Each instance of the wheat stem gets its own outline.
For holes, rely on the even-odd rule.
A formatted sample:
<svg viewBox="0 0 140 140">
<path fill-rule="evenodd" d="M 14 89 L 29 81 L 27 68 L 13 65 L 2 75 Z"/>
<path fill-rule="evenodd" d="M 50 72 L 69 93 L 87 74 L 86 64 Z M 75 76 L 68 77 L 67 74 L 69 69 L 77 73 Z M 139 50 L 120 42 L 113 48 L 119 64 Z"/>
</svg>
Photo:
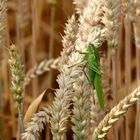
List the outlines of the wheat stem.
<svg viewBox="0 0 140 140">
<path fill-rule="evenodd" d="M 53 57 L 53 55 L 54 51 L 53 53 L 54 49 L 54 43 L 55 39 L 54 41 L 55 29 L 55 23 L 56 9 L 57 0 L 51 0 L 50 5 L 51 3 L 51 11 L 50 22 L 51 30 L 50 28 L 50 33 L 49 48 L 49 59 L 52 59 Z M 48 87 L 51 87 L 53 78 L 53 74 L 51 70 L 48 76 Z"/>
</svg>

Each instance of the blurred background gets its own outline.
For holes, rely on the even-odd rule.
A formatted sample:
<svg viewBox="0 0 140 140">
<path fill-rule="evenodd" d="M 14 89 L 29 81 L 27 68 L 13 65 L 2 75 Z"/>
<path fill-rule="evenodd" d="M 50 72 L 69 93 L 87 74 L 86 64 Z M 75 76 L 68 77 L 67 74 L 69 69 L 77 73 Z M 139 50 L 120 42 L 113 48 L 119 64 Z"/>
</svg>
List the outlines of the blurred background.
<svg viewBox="0 0 140 140">
<path fill-rule="evenodd" d="M 4 43 L 3 41 L 4 46 L 0 47 L 0 139 L 3 138 L 3 140 L 10 140 L 15 139 L 17 130 L 17 111 L 16 106 L 14 102 L 10 93 L 10 77 L 8 63 L 8 51 L 4 48 L 9 47 L 10 44 L 14 43 L 18 49 L 22 57 L 22 61 L 24 64 L 25 73 L 34 66 L 38 64 L 45 59 L 49 60 L 51 58 L 57 58 L 60 54 L 60 50 L 62 50 L 62 46 L 61 39 L 62 41 L 62 36 L 67 19 L 71 16 L 74 10 L 74 5 L 72 4 L 72 0 L 24 0 L 7 0 L 7 19 L 5 23 L 6 25 L 6 31 L 4 38 Z M 24 109 L 26 111 L 30 103 L 43 91 L 47 88 L 56 88 L 57 86 L 56 77 L 59 71 L 55 70 L 51 70 L 51 74 L 47 72 L 43 74 L 36 78 L 26 86 L 25 100 L 25 104 Z"/>
<path fill-rule="evenodd" d="M 38 64 L 45 59 L 49 60 L 50 59 L 59 57 L 62 49 L 62 36 L 64 33 L 64 28 L 68 18 L 75 12 L 74 7 L 71 0 L 9 0 L 7 3 L 7 18 L 5 24 L 6 25 L 3 46 L 5 47 L 0 47 L 0 140 L 12 140 L 16 139 L 17 131 L 17 111 L 16 106 L 14 102 L 10 93 L 10 77 L 8 63 L 8 55 L 6 47 L 13 43 L 17 46 L 21 55 L 24 66 L 25 72 L 26 73 L 33 67 Z M 110 86 L 111 87 L 110 94 L 114 91 L 113 97 L 113 101 L 108 99 L 111 103 L 111 107 L 115 105 L 123 98 L 136 88 L 138 84 L 139 71 L 139 67 L 140 50 L 135 47 L 135 40 L 133 24 L 130 20 L 126 20 L 122 15 L 121 20 L 119 36 L 119 46 L 113 54 L 115 59 L 113 59 L 109 56 L 107 61 L 110 71 L 108 74 Z M 136 111 L 138 115 L 140 112 L 135 104 L 128 112 L 125 116 L 121 118 L 108 135 L 108 140 L 133 140 L 135 136 L 135 140 L 139 140 L 139 117 L 136 116 Z M 25 89 L 24 112 L 25 112 L 30 104 L 44 89 L 49 88 L 56 89 L 58 86 L 56 80 L 58 73 L 59 72 L 55 69 L 48 72 L 45 72 L 34 78 L 28 84 Z M 47 128 L 44 130 L 40 139 L 45 140 L 48 136 L 47 140 L 52 138 L 50 132 Z M 46 100 L 52 100 L 53 96 L 50 95 L 49 99 L 43 99 Z M 113 67 L 115 67 L 116 71 L 112 72 Z M 114 61 L 116 65 L 113 65 L 112 61 Z M 104 50 L 106 54 L 108 50 Z M 117 127 L 117 131 L 113 129 Z M 70 136 L 71 134 L 71 132 L 68 132 Z M 68 139 L 72 139 L 71 137 Z M 114 132 L 118 133 L 116 134 Z"/>
</svg>

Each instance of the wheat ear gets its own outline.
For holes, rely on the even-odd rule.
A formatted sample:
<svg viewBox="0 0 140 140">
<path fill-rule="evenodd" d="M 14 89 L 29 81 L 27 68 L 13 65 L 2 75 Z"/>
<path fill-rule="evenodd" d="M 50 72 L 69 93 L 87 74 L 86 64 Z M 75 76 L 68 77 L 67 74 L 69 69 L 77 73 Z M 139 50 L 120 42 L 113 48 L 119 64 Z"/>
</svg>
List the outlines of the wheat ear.
<svg viewBox="0 0 140 140">
<path fill-rule="evenodd" d="M 104 24 L 107 29 L 106 34 L 106 38 L 108 42 L 108 45 L 111 47 L 116 47 L 118 45 L 119 31 L 119 26 L 120 22 L 119 24 L 120 19 L 119 21 L 120 13 L 120 1 L 118 0 L 113 1 L 115 0 L 104 0 L 104 5 L 103 9 L 104 11 L 104 15 L 102 19 L 102 23 Z"/>
<path fill-rule="evenodd" d="M 97 127 L 100 122 L 104 117 L 105 116 L 105 112 L 103 111 L 101 111 L 98 101 L 96 93 L 94 96 L 95 101 L 93 101 L 93 97 L 91 97 L 91 104 L 90 119 L 90 132 L 89 139 L 91 140 L 92 138 L 93 133 L 95 128 Z"/>
<path fill-rule="evenodd" d="M 100 0 L 99 1 L 89 0 L 87 4 L 79 18 L 79 28 L 75 45 L 75 50 L 80 50 L 78 51 L 83 52 L 87 51 L 88 43 L 92 43 L 95 47 L 100 47 L 102 43 L 104 40 L 105 34 L 105 30 L 106 30 L 101 22 L 101 20 L 103 13 L 102 6 L 102 1 Z M 83 140 L 88 138 L 90 123 L 90 111 L 91 107 L 90 100 L 93 93 L 92 89 L 90 87 L 90 91 L 85 89 L 90 86 L 85 75 L 83 71 L 83 67 L 86 65 L 83 63 L 78 66 L 75 66 L 79 74 L 75 83 L 74 84 L 74 89 L 75 93 L 73 99 L 74 97 L 74 103 L 72 119 L 73 124 L 72 129 L 74 133 L 73 135 L 74 139 L 74 140 L 83 139 Z M 87 59 L 86 61 L 85 55 L 73 52 L 70 57 L 71 61 L 74 60 L 73 63 L 84 62 L 86 63 Z"/>
<path fill-rule="evenodd" d="M 58 69 L 58 65 L 60 58 L 55 58 L 57 59 L 50 59 L 48 60 L 46 59 L 42 61 L 37 65 L 30 69 L 27 73 L 24 79 L 24 86 L 26 86 L 30 83 L 32 79 L 46 72 L 51 70 L 52 69 Z"/>
<path fill-rule="evenodd" d="M 75 78 L 73 78 L 77 73 L 74 67 L 71 69 L 70 69 L 68 64 L 67 63 L 67 59 L 70 57 L 67 54 L 71 53 L 71 48 L 73 48 L 73 42 L 75 42 L 77 29 L 77 24 L 75 16 L 72 16 L 68 21 L 67 25 L 66 23 L 66 28 L 65 33 L 68 33 L 63 37 L 63 41 L 65 39 L 66 43 L 63 44 L 64 46 L 63 50 L 61 54 L 61 59 L 59 65 L 60 75 L 58 75 L 58 77 L 57 81 L 59 85 L 59 89 L 57 89 L 55 94 L 56 94 L 55 100 L 51 108 L 51 117 L 50 119 L 51 129 L 53 136 L 53 140 L 62 140 L 67 130 L 67 123 L 68 119 L 70 116 L 70 110 L 69 110 L 71 98 L 73 91 L 73 83 L 75 80 Z"/>
<path fill-rule="evenodd" d="M 9 52 L 10 56 L 9 61 L 8 60 L 9 64 L 11 73 L 11 81 L 12 79 L 11 85 L 12 83 L 11 88 L 11 90 L 13 94 L 13 96 L 18 106 L 20 106 L 21 103 L 23 99 L 23 83 L 24 75 L 23 64 L 22 66 L 20 56 L 19 54 L 15 46 L 16 45 L 11 45 L 10 48 Z"/>
<path fill-rule="evenodd" d="M 75 7 L 77 13 L 80 14 L 82 14 L 84 9 L 86 6 L 88 2 L 88 0 L 84 1 L 86 0 L 73 0 L 73 5 L 74 3 L 76 5 L 76 9 Z"/>
<path fill-rule="evenodd" d="M 80 140 L 78 139 L 84 140 L 88 138 L 89 137 L 90 117 L 90 112 L 91 106 L 90 101 L 92 95 L 93 98 L 93 91 L 90 87 L 89 90 L 86 89 L 90 86 L 85 75 L 83 71 L 83 67 L 84 67 L 87 60 L 84 55 L 77 52 L 73 52 L 70 57 L 69 61 L 70 61 L 74 63 L 78 63 L 83 62 L 80 64 L 75 66 L 78 72 L 79 77 L 76 77 L 77 81 L 73 84 L 74 89 L 73 100 L 73 114 L 71 118 L 71 119 L 73 123 L 72 129 L 74 133 L 73 136 L 74 140 Z M 79 20 L 79 28 L 77 36 L 77 39 L 75 43 L 75 50 L 80 50 L 78 51 L 83 52 L 87 51 L 88 43 L 92 43 L 95 47 L 100 47 L 104 39 L 105 34 L 105 30 L 101 23 L 102 14 L 102 2 L 99 0 L 100 1 L 89 0 L 86 7 L 84 9 L 83 13 L 80 15 Z"/>
<path fill-rule="evenodd" d="M 117 120 L 127 112 L 128 108 L 129 108 L 134 104 L 135 104 L 140 96 L 140 91 L 139 93 L 140 87 L 139 87 L 135 89 L 131 94 L 126 97 L 121 101 L 120 102 L 120 103 L 111 110 L 109 114 L 106 115 L 104 119 L 103 119 L 95 130 L 93 134 L 93 140 L 96 140 L 106 138 L 104 137 L 108 134 L 107 133 L 109 130 L 114 124 Z"/>
<path fill-rule="evenodd" d="M 11 45 L 10 48 L 9 53 L 10 57 L 8 62 L 9 62 L 10 69 L 11 73 L 11 91 L 13 95 L 13 97 L 17 105 L 19 118 L 20 128 L 21 132 L 25 131 L 24 130 L 23 117 L 23 92 L 24 94 L 23 88 L 24 74 L 24 70 L 23 65 L 22 65 L 20 56 L 17 49 L 15 45 Z"/>
<path fill-rule="evenodd" d="M 44 128 L 44 124 L 49 123 L 49 118 L 50 114 L 48 109 L 44 107 L 42 110 L 35 114 L 33 116 L 31 120 L 32 121 L 28 123 L 25 127 L 25 131 L 22 135 L 22 139 L 25 140 L 35 140 L 39 137 L 40 131 L 41 133 Z"/>
</svg>

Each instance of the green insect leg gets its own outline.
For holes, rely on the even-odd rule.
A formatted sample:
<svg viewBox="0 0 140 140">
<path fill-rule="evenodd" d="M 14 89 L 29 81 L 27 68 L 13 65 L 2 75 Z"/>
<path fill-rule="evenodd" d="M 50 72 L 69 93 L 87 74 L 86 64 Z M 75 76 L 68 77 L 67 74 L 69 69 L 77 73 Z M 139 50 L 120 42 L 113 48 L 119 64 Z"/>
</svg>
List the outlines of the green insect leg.
<svg viewBox="0 0 140 140">
<path fill-rule="evenodd" d="M 94 81 L 95 85 L 95 90 L 96 90 L 99 103 L 100 107 L 103 109 L 104 109 L 104 105 L 105 103 L 103 93 L 102 83 L 101 79 L 101 75 L 96 74 L 95 77 L 95 83 Z"/>
</svg>

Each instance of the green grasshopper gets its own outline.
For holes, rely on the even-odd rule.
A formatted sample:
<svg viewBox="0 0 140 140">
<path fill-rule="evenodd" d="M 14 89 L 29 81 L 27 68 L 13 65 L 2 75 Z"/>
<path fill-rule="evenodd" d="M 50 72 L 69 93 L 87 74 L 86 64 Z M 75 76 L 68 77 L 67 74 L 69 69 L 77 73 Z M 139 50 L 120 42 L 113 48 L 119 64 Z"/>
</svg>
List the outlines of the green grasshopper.
<svg viewBox="0 0 140 140">
<path fill-rule="evenodd" d="M 93 44 L 89 43 L 87 50 L 87 52 L 80 52 L 78 53 L 85 54 L 87 61 L 87 67 L 88 73 L 86 74 L 87 80 L 88 78 L 89 83 L 93 90 L 95 89 L 97 93 L 98 101 L 100 105 L 100 106 L 103 110 L 105 102 L 104 100 L 103 93 L 103 91 L 101 78 L 101 73 L 99 65 L 99 54 L 97 50 L 94 46 Z"/>
</svg>

